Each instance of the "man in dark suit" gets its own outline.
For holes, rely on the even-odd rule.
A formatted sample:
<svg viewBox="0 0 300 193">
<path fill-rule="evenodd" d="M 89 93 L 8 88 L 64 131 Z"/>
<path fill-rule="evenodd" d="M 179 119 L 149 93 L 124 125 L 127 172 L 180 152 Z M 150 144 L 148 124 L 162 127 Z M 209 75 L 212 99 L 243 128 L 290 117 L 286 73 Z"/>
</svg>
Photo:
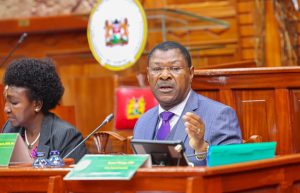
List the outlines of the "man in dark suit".
<svg viewBox="0 0 300 193">
<path fill-rule="evenodd" d="M 198 154 L 202 156 L 192 156 L 188 160 L 196 165 L 206 165 L 205 153 L 210 145 L 233 144 L 242 142 L 239 124 L 234 110 L 228 106 L 212 100 L 196 93 L 190 88 L 194 73 L 194 67 L 192 66 L 191 57 L 187 49 L 178 43 L 174 42 L 163 42 L 152 49 L 148 57 L 147 75 L 152 92 L 159 103 L 159 105 L 151 109 L 141 116 L 137 122 L 134 129 L 134 139 L 167 140 L 180 140 L 184 142 L 185 148 L 185 153 L 188 155 Z"/>
</svg>

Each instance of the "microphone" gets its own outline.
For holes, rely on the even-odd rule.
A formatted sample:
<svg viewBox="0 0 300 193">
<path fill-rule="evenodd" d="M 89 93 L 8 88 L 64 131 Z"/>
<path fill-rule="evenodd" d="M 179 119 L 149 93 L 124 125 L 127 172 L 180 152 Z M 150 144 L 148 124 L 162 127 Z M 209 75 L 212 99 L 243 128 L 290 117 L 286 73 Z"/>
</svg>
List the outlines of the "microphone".
<svg viewBox="0 0 300 193">
<path fill-rule="evenodd" d="M 14 52 L 19 46 L 19 45 L 23 43 L 24 39 L 29 35 L 25 32 L 19 37 L 19 39 L 16 44 L 10 51 L 6 57 L 1 61 L 0 66 L 0 67 L 4 65 L 5 63 Z"/>
<path fill-rule="evenodd" d="M 109 114 L 101 124 L 92 132 L 83 140 L 76 146 L 66 155 L 62 158 L 66 158 L 72 153 L 81 145 L 88 139 L 96 132 L 102 127 L 106 124 L 113 119 L 113 113 L 112 113 L 110 114 Z"/>
<path fill-rule="evenodd" d="M 18 41 L 18 44 L 21 44 L 27 36 L 28 35 L 25 31 L 20 37 Z"/>
</svg>

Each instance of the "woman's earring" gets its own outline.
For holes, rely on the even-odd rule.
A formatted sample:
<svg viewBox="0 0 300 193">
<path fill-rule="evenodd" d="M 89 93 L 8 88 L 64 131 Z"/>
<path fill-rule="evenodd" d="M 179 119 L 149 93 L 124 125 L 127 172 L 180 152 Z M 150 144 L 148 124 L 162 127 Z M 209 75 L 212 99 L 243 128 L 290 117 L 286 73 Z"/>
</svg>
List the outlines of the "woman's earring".
<svg viewBox="0 0 300 193">
<path fill-rule="evenodd" d="M 36 107 L 35 112 L 39 112 L 39 109 L 37 108 Z"/>
</svg>

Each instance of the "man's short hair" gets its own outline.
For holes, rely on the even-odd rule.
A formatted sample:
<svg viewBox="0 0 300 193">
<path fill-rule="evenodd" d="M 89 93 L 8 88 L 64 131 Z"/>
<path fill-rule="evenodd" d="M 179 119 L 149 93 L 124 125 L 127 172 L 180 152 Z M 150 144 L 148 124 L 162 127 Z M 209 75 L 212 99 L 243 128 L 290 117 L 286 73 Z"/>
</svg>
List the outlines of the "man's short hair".
<svg viewBox="0 0 300 193">
<path fill-rule="evenodd" d="M 189 68 L 192 66 L 192 63 L 190 54 L 188 50 L 182 45 L 176 42 L 172 41 L 165 41 L 155 46 L 150 52 L 148 56 L 148 64 L 149 66 L 149 62 L 154 52 L 157 50 L 167 51 L 173 49 L 179 49 L 180 52 L 184 57 L 187 63 Z"/>
</svg>

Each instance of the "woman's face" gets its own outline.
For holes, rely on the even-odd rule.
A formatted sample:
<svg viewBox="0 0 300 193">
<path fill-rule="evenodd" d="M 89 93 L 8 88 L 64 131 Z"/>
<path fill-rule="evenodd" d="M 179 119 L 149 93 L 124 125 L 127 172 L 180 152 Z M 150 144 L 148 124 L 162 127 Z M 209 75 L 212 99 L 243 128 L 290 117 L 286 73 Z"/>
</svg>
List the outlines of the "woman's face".
<svg viewBox="0 0 300 193">
<path fill-rule="evenodd" d="M 21 87 L 10 86 L 6 86 L 4 90 L 4 94 L 5 102 L 4 111 L 6 114 L 12 126 L 17 127 L 24 127 L 26 128 L 30 126 L 34 119 L 36 114 L 36 109 L 38 108 L 36 104 L 36 102 L 32 101 L 29 100 L 28 93 L 28 89 Z"/>
</svg>

